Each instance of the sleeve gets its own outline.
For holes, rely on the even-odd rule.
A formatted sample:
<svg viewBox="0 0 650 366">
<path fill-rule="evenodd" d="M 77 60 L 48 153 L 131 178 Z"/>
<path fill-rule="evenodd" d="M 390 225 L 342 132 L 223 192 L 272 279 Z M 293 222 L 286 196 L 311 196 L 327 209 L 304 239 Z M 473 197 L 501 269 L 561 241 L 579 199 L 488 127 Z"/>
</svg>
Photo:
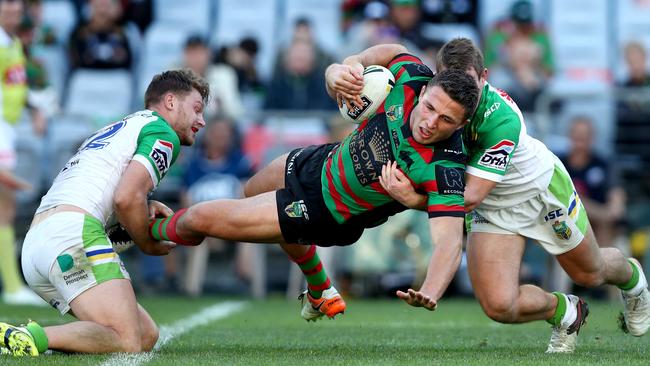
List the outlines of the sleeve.
<svg viewBox="0 0 650 366">
<path fill-rule="evenodd" d="M 422 171 L 419 178 L 415 180 L 416 186 L 418 190 L 424 192 L 427 196 L 427 211 L 429 218 L 445 216 L 460 217 L 464 217 L 464 195 L 465 183 L 464 179 L 465 171 L 464 165 L 459 163 L 447 160 L 439 160 L 426 166 Z"/>
<path fill-rule="evenodd" d="M 478 131 L 477 146 L 472 151 L 467 169 L 467 173 L 478 177 L 496 182 L 500 182 L 505 174 L 511 158 L 519 142 L 521 123 L 512 121 L 510 117 L 501 117 L 501 120 L 487 121 L 482 126 L 490 126 Z"/>
<path fill-rule="evenodd" d="M 392 59 L 388 65 L 388 69 L 392 72 L 395 77 L 396 86 L 403 85 L 410 85 L 408 84 L 427 82 L 433 77 L 433 72 L 417 57 L 410 54 L 403 53 L 396 56 Z"/>
<path fill-rule="evenodd" d="M 138 137 L 136 150 L 134 155 L 133 160 L 140 162 L 148 171 L 156 188 L 160 181 L 165 176 L 171 166 L 175 161 L 180 151 L 180 140 L 174 131 L 164 122 L 159 120 L 148 124 L 142 128 Z"/>
</svg>

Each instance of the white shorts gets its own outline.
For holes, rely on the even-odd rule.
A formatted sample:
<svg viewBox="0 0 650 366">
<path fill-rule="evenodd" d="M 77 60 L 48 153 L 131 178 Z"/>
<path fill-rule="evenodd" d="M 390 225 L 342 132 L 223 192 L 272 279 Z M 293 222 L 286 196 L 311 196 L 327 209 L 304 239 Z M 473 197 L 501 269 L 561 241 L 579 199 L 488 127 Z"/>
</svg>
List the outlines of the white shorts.
<svg viewBox="0 0 650 366">
<path fill-rule="evenodd" d="M 576 247 L 583 240 L 589 225 L 587 214 L 581 201 L 565 168 L 557 160 L 551 181 L 547 189 L 534 198 L 515 206 L 499 209 L 484 209 L 478 208 L 466 215 L 466 226 L 468 232 L 478 232 L 502 234 L 517 234 L 537 241 L 550 254 L 557 255 L 565 253 Z"/>
<path fill-rule="evenodd" d="M 0 119 L 0 170 L 13 170 L 16 165 L 15 138 L 15 133 L 14 126 L 10 125 L 5 120 Z"/>
<path fill-rule="evenodd" d="M 131 279 L 117 253 L 115 253 L 100 221 L 91 216 L 76 212 L 61 212 L 53 215 L 29 230 L 24 240 L 22 252 L 22 265 L 25 278 L 31 289 L 63 314 L 70 310 L 70 302 L 86 290 L 106 281 L 114 279 Z"/>
</svg>

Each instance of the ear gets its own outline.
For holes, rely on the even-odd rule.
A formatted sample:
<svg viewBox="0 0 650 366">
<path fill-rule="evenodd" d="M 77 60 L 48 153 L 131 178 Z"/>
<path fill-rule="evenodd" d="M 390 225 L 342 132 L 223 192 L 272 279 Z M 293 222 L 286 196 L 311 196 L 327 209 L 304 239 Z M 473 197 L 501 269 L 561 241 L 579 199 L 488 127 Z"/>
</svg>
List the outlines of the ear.
<svg viewBox="0 0 650 366">
<path fill-rule="evenodd" d="M 421 90 L 420 94 L 418 98 L 420 100 L 422 99 L 426 91 L 426 85 L 422 87 Z"/>
<path fill-rule="evenodd" d="M 479 77 L 479 81 L 487 81 L 488 75 L 488 69 L 486 68 L 485 67 L 483 71 Z"/>
<path fill-rule="evenodd" d="M 172 93 L 167 92 L 163 97 L 163 103 L 165 108 L 169 110 L 172 110 L 177 103 L 177 99 L 173 93 Z"/>
</svg>

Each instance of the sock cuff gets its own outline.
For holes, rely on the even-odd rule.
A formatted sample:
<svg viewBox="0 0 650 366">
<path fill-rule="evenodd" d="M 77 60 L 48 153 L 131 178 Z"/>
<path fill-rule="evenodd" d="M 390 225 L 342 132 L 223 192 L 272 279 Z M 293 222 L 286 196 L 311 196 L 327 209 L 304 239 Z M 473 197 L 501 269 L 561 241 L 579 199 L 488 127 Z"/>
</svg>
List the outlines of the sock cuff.
<svg viewBox="0 0 650 366">
<path fill-rule="evenodd" d="M 558 300 L 557 306 L 554 315 L 549 319 L 547 319 L 547 322 L 554 326 L 559 326 L 566 312 L 568 299 L 565 294 L 558 292 L 551 293 L 556 296 Z"/>
<path fill-rule="evenodd" d="M 621 290 L 626 291 L 633 289 L 638 283 L 640 278 L 639 269 L 631 260 L 627 260 L 630 265 L 632 269 L 632 275 L 629 281 L 624 284 L 618 286 Z"/>
<path fill-rule="evenodd" d="M 297 259 L 293 259 L 295 260 L 293 261 L 299 265 L 303 264 L 310 260 L 314 255 L 316 252 L 316 246 L 312 244 L 306 254 L 301 257 Z"/>
<path fill-rule="evenodd" d="M 48 350 L 48 339 L 46 334 L 43 328 L 37 323 L 31 320 L 26 326 L 27 331 L 28 331 L 34 340 L 37 348 L 40 354 Z"/>
</svg>

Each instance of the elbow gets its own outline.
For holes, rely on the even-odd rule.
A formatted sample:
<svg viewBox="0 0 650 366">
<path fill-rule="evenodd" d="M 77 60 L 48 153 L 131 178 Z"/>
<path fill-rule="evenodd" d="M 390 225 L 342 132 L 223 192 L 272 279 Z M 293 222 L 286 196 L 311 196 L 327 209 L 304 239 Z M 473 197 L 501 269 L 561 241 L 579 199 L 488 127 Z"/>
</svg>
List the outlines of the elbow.
<svg viewBox="0 0 650 366">
<path fill-rule="evenodd" d="M 114 207 L 118 214 L 126 212 L 132 208 L 134 203 L 141 201 L 139 195 L 137 192 L 127 192 L 118 190 L 115 194 L 113 198 L 113 203 Z"/>
</svg>

